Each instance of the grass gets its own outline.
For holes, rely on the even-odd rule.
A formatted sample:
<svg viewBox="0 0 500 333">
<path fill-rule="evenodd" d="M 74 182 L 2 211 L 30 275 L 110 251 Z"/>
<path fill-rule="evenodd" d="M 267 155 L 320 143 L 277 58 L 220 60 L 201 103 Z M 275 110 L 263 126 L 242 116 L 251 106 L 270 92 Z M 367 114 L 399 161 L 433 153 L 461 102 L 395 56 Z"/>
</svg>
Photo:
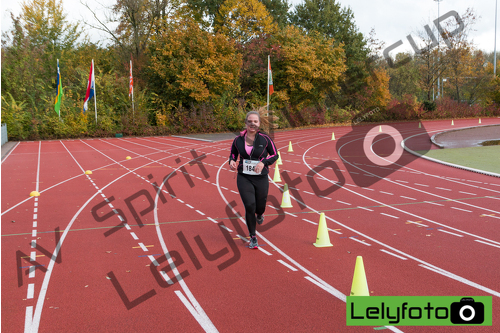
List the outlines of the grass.
<svg viewBox="0 0 500 333">
<path fill-rule="evenodd" d="M 500 174 L 500 145 L 491 145 L 493 146 L 477 147 L 457 148 L 439 149 L 419 152 L 420 154 L 450 163 Z"/>
</svg>

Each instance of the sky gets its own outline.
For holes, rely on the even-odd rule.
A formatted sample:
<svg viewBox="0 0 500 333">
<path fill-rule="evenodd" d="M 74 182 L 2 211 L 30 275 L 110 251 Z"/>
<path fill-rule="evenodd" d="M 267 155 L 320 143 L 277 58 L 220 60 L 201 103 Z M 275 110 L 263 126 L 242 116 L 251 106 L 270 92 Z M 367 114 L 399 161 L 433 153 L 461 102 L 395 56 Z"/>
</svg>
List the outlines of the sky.
<svg viewBox="0 0 500 333">
<path fill-rule="evenodd" d="M 385 43 L 385 48 L 400 40 L 404 44 L 393 52 L 412 50 L 406 36 L 410 34 L 416 38 L 416 31 L 423 31 L 426 24 L 433 26 L 432 21 L 450 11 L 454 10 L 462 16 L 468 8 L 473 8 L 476 14 L 480 17 L 470 35 L 477 48 L 487 52 L 493 52 L 495 39 L 495 0 L 442 0 L 439 4 L 439 16 L 438 12 L 438 2 L 434 0 L 336 0 L 343 7 L 350 7 L 354 14 L 355 22 L 360 32 L 367 36 L 374 27 L 377 39 Z M 68 20 L 72 22 L 85 20 L 92 21 L 92 15 L 89 10 L 82 5 L 79 0 L 63 0 L 63 7 L 68 16 Z M 13 12 L 17 16 L 20 12 L 20 6 L 21 0 L 2 0 L 2 32 L 8 29 L 12 26 L 9 12 Z M 85 28 L 88 34 L 94 42 L 105 39 L 106 35 L 93 29 Z M 102 8 L 96 0 L 81 0 L 88 2 L 91 7 L 98 10 Z M 500 31 L 497 27 L 497 52 L 500 52 Z M 301 4 L 304 0 L 288 0 L 291 5 Z M 112 5 L 114 0 L 98 0 L 105 5 Z"/>
</svg>

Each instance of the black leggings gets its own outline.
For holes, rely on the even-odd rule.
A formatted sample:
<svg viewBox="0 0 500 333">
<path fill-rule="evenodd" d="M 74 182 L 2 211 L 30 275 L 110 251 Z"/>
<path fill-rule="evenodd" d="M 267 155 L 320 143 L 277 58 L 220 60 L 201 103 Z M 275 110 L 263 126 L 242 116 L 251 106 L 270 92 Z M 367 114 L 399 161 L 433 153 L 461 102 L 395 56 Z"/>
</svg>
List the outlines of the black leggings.
<svg viewBox="0 0 500 333">
<path fill-rule="evenodd" d="M 249 175 L 238 173 L 237 182 L 237 186 L 242 200 L 245 207 L 245 217 L 250 236 L 251 237 L 255 235 L 256 223 L 256 215 L 263 215 L 265 211 L 269 186 L 268 175 Z"/>
</svg>

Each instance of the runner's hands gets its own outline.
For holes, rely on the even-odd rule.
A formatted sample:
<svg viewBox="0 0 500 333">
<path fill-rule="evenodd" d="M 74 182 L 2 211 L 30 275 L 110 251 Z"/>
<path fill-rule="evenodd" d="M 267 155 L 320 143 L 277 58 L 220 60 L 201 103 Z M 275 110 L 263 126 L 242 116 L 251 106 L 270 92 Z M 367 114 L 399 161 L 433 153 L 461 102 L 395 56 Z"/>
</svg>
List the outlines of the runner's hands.
<svg viewBox="0 0 500 333">
<path fill-rule="evenodd" d="M 264 167 L 264 164 L 261 162 L 259 162 L 255 168 L 254 171 L 259 174 L 260 174 Z"/>
<path fill-rule="evenodd" d="M 230 163 L 230 168 L 231 170 L 235 170 L 237 166 L 236 162 L 233 160 L 231 160 Z"/>
</svg>

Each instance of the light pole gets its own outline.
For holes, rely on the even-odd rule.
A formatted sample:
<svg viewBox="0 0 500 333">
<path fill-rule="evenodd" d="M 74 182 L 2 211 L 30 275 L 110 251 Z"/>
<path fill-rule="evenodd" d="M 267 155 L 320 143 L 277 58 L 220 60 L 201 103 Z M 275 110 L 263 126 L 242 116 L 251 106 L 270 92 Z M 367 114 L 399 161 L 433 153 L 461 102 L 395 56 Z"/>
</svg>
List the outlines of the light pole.
<svg viewBox="0 0 500 333">
<path fill-rule="evenodd" d="M 440 15 L 439 8 L 440 7 L 439 5 L 442 0 L 433 0 L 438 3 L 438 72 L 439 74 L 439 65 L 440 57 L 439 59 L 440 51 L 440 26 L 439 19 Z M 438 74 L 437 84 L 437 96 L 439 99 L 440 95 L 440 79 Z"/>
</svg>

